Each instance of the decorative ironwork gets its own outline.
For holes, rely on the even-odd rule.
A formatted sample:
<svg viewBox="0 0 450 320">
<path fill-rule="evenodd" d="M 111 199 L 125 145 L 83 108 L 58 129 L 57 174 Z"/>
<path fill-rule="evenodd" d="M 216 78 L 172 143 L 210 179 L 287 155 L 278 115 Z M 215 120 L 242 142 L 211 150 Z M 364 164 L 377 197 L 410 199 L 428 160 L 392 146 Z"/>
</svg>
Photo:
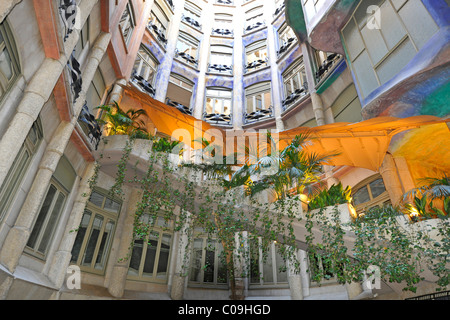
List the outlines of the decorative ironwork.
<svg viewBox="0 0 450 320">
<path fill-rule="evenodd" d="M 65 31 L 64 42 L 66 41 L 69 36 L 73 31 L 75 28 L 76 20 L 78 12 L 78 8 L 77 4 L 75 0 L 60 0 L 59 12 L 65 27 Z"/>
<path fill-rule="evenodd" d="M 162 30 L 159 30 L 158 26 L 152 23 L 152 21 L 151 20 L 148 24 L 148 27 L 156 37 L 158 41 L 162 43 L 164 47 L 165 48 L 166 48 L 168 41 L 163 32 L 160 31 Z"/>
<path fill-rule="evenodd" d="M 282 4 L 282 5 L 277 8 L 274 14 L 274 16 L 276 16 L 283 11 L 285 7 L 285 3 Z"/>
<path fill-rule="evenodd" d="M 155 90 L 151 84 L 144 78 L 140 75 L 139 75 L 134 71 L 131 81 L 137 85 L 142 91 L 154 97 L 155 93 L 156 93 Z"/>
<path fill-rule="evenodd" d="M 102 134 L 102 132 L 100 126 L 95 118 L 90 112 L 88 107 L 87 106 L 87 102 L 85 102 L 78 119 L 80 122 L 84 124 L 88 131 L 88 134 L 90 139 L 90 143 L 94 145 L 96 150 L 97 150 Z"/>
<path fill-rule="evenodd" d="M 256 60 L 244 66 L 244 73 L 246 73 L 250 71 L 252 71 L 252 69 L 256 70 L 265 65 L 266 66 L 268 66 L 268 63 L 269 61 L 267 57 L 265 60 L 259 59 L 260 60 Z"/>
<path fill-rule="evenodd" d="M 184 59 L 187 63 L 195 65 L 197 68 L 198 66 L 198 60 L 195 59 L 195 58 L 188 54 L 184 52 L 179 52 L 177 48 L 175 51 L 175 57 L 180 57 Z"/>
<path fill-rule="evenodd" d="M 185 16 L 183 13 L 181 20 L 198 29 L 201 29 L 201 24 L 199 22 L 188 16 Z"/>
<path fill-rule="evenodd" d="M 420 296 L 416 297 L 408 298 L 404 300 L 450 300 L 450 291 L 444 291 L 442 292 L 438 292 Z"/>
<path fill-rule="evenodd" d="M 233 5 L 234 3 L 234 1 L 232 0 L 216 0 L 217 5 L 218 4 L 222 4 Z"/>
<path fill-rule="evenodd" d="M 317 82 L 319 82 L 322 80 L 326 73 L 328 73 L 338 60 L 340 60 L 342 56 L 336 53 L 332 53 L 324 60 L 322 64 L 317 71 L 315 75 L 316 77 Z"/>
<path fill-rule="evenodd" d="M 306 82 L 305 82 L 302 88 L 300 88 L 296 90 L 292 93 L 285 99 L 282 102 L 283 111 L 284 110 L 286 110 L 288 106 L 292 104 L 299 99 L 299 98 L 304 96 L 307 95 L 308 91 L 307 92 L 308 86 Z"/>
<path fill-rule="evenodd" d="M 290 46 L 294 43 L 295 39 L 296 38 L 292 37 L 285 42 L 283 44 L 277 52 L 277 56 L 279 56 L 288 50 Z"/>
<path fill-rule="evenodd" d="M 263 119 L 267 119 L 273 117 L 273 108 L 274 107 L 270 106 L 269 109 L 265 109 L 257 110 L 249 114 L 248 113 L 244 113 L 244 124 L 247 124 L 259 121 Z"/>
<path fill-rule="evenodd" d="M 218 35 L 225 36 L 234 37 L 234 33 L 233 30 L 221 28 L 213 28 L 211 34 L 214 35 Z"/>
<path fill-rule="evenodd" d="M 217 113 L 210 114 L 204 113 L 203 118 L 208 122 L 213 122 L 216 124 L 222 124 L 229 125 L 232 123 L 232 119 L 231 115 L 221 114 L 215 114 Z"/>
<path fill-rule="evenodd" d="M 175 8 L 172 0 L 165 0 L 166 2 L 172 10 L 173 12 L 175 9 Z"/>
<path fill-rule="evenodd" d="M 171 98 L 167 98 L 166 100 L 166 104 L 169 106 L 173 107 L 177 109 L 181 112 L 185 114 L 193 116 L 192 115 L 192 108 L 190 108 L 170 99 Z"/>
<path fill-rule="evenodd" d="M 257 29 L 266 25 L 265 21 L 259 21 L 261 22 L 257 22 L 248 26 L 244 29 L 244 34 L 245 34 L 253 30 Z"/>
<path fill-rule="evenodd" d="M 70 77 L 71 87 L 73 94 L 74 98 L 73 102 L 75 102 L 78 98 L 82 89 L 82 76 L 80 68 L 80 64 L 75 57 L 74 52 L 75 54 L 75 49 L 72 54 L 67 63 L 68 68 L 70 73 Z"/>
<path fill-rule="evenodd" d="M 232 74 L 233 72 L 233 67 L 231 66 L 219 64 L 208 64 L 208 72 L 212 72 L 227 73 Z"/>
</svg>

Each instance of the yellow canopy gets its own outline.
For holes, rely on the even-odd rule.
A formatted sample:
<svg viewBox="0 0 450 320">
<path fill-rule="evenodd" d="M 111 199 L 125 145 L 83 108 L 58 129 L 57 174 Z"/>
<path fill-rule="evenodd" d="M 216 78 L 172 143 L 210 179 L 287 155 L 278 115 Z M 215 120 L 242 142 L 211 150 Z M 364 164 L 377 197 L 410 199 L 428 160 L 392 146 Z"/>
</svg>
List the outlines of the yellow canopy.
<svg viewBox="0 0 450 320">
<path fill-rule="evenodd" d="M 450 122 L 450 119 L 443 119 L 432 116 L 415 116 L 410 118 L 379 117 L 356 123 L 339 122 L 311 128 L 299 127 L 278 133 L 280 150 L 287 146 L 296 135 L 308 133 L 312 139 L 311 144 L 305 148 L 309 151 L 323 155 L 333 153 L 339 154 L 331 159 L 330 165 L 339 166 L 344 165 L 369 169 L 375 171 L 380 168 L 393 136 L 401 132 L 434 124 Z M 146 109 L 150 119 L 159 131 L 171 137 L 176 132 L 186 131 L 190 137 L 196 137 L 200 135 L 210 140 L 211 132 L 216 132 L 226 138 L 227 131 L 195 118 L 152 98 L 147 94 L 132 86 L 124 86 L 126 95 L 139 100 L 142 108 Z M 439 141 L 434 140 L 427 143 L 450 143 L 450 131 L 446 130 L 447 135 L 440 137 Z M 196 149 L 202 147 L 191 140 L 191 146 Z M 245 135 L 250 136 L 258 133 L 250 133 L 246 132 Z M 179 139 L 186 143 L 185 139 Z"/>
</svg>

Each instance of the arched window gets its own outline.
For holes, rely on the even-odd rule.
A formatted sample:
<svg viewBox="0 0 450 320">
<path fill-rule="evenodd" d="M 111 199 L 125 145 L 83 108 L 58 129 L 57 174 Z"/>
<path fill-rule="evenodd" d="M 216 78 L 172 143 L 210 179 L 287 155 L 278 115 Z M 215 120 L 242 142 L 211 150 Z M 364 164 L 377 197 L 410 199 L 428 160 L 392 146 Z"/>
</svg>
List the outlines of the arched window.
<svg viewBox="0 0 450 320">
<path fill-rule="evenodd" d="M 19 63 L 18 54 L 12 34 L 8 24 L 5 20 L 4 22 L 0 23 L 0 101 L 8 91 L 17 78 L 20 72 L 20 67 Z"/>
<path fill-rule="evenodd" d="M 366 210 L 376 206 L 381 206 L 390 203 L 390 199 L 383 180 L 381 175 L 377 174 L 370 177 L 362 181 L 354 187 L 352 193 L 353 201 L 356 210 L 358 214 L 359 214 Z"/>
</svg>

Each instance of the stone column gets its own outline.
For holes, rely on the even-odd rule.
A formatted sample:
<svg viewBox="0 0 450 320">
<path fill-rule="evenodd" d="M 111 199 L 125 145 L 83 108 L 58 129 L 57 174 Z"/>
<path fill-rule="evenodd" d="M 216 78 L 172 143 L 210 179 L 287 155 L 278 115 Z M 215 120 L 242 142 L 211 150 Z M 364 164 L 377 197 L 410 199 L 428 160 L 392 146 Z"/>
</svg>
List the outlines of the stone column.
<svg viewBox="0 0 450 320">
<path fill-rule="evenodd" d="M 17 111 L 8 128 L 0 141 L 0 181 L 4 181 L 9 170 L 15 159 L 33 124 L 36 120 L 44 105 L 49 99 L 58 80 L 67 64 L 67 62 L 78 41 L 80 31 L 75 29 L 64 44 L 64 53 L 61 53 L 60 58 L 57 60 L 50 58 L 46 58 L 31 80 L 24 92 L 23 97 L 17 108 Z M 80 17 L 83 25 L 97 2 L 97 1 L 82 1 L 79 6 Z"/>
<path fill-rule="evenodd" d="M 294 252 L 295 248 L 291 247 L 287 250 L 291 251 L 287 261 L 288 275 L 288 281 L 291 294 L 291 300 L 303 300 L 303 295 L 302 276 L 301 272 L 302 266 L 298 256 L 298 252 Z"/>
<path fill-rule="evenodd" d="M 273 19 L 273 13 L 276 9 L 274 1 L 266 1 L 264 8 L 268 34 L 267 37 L 268 53 L 270 66 L 271 70 L 272 96 L 272 103 L 274 112 L 274 116 L 276 121 L 276 128 L 279 133 L 285 130 L 284 122 L 281 117 L 283 111 L 282 106 L 282 98 L 283 94 L 281 88 L 281 81 L 277 63 L 277 50 L 276 40 L 278 37 L 273 26 L 272 26 L 271 22 Z"/>
<path fill-rule="evenodd" d="M 72 134 L 80 112 L 83 106 L 87 91 L 99 64 L 106 50 L 111 38 L 110 34 L 103 33 L 98 38 L 93 48 L 83 76 L 83 86 L 79 97 L 73 107 L 74 111 L 74 116 L 70 122 L 61 122 L 47 147 L 29 193 L 25 201 L 14 226 L 9 232 L 6 238 L 0 254 L 0 263 L 6 267 L 10 272 L 14 272 L 32 229 L 32 225 L 45 195 L 46 190 L 45 186 L 48 185 Z"/>
<path fill-rule="evenodd" d="M 186 278 L 188 274 L 188 268 L 190 264 L 190 233 L 192 236 L 191 223 L 191 213 L 184 211 L 178 213 L 178 219 L 184 219 L 184 224 L 181 230 L 177 232 L 176 236 L 178 239 L 178 249 L 174 252 L 176 252 L 176 256 L 173 260 L 175 263 L 175 267 L 174 274 L 172 277 L 172 283 L 170 293 L 170 297 L 174 300 L 182 300 L 184 296 L 185 287 L 186 283 Z"/>
<path fill-rule="evenodd" d="M 179 30 L 179 23 L 176 23 L 177 22 L 181 21 L 181 17 L 184 9 L 185 0 L 178 0 L 175 5 L 175 9 L 174 16 L 170 19 L 175 22 L 175 23 L 171 23 L 166 37 L 168 41 L 166 48 L 166 53 L 163 60 L 161 61 L 156 78 L 155 85 L 156 92 L 155 93 L 155 99 L 161 102 L 165 103 L 167 93 L 167 89 L 172 68 L 173 60 L 175 55 L 175 51 L 178 40 Z"/>
<path fill-rule="evenodd" d="M 298 256 L 299 256 L 300 267 L 300 271 L 302 286 L 303 297 L 309 296 L 310 294 L 310 285 L 309 287 L 310 280 L 309 275 L 307 270 L 308 270 L 307 252 L 303 250 L 299 250 Z"/>
<path fill-rule="evenodd" d="M 394 158 L 390 153 L 387 153 L 385 157 L 381 167 L 380 166 L 379 172 L 382 177 L 392 203 L 395 207 L 399 203 L 403 194 L 404 194 L 401 182 L 399 178 Z"/>
<path fill-rule="evenodd" d="M 234 260 L 234 272 L 236 293 L 237 299 L 245 299 L 248 289 L 248 279 L 249 269 L 248 252 L 249 248 L 248 237 L 248 231 L 237 233 L 235 235 L 235 248 L 242 248 L 243 252 L 236 249 L 233 256 Z"/>
<path fill-rule="evenodd" d="M 245 108 L 244 74 L 244 69 L 245 57 L 242 34 L 243 27 L 243 22 L 245 21 L 244 10 L 238 8 L 234 16 L 233 25 L 234 38 L 233 57 L 233 114 L 232 112 L 233 126 L 233 130 L 241 130 L 243 125 L 243 116 L 246 111 Z M 238 4 L 235 5 L 239 8 Z"/>
<path fill-rule="evenodd" d="M 195 100 L 193 110 L 193 116 L 198 119 L 202 119 L 204 110 L 206 86 L 206 73 L 208 69 L 210 46 L 211 30 L 213 25 L 212 24 L 214 17 L 213 13 L 209 16 L 205 13 L 209 12 L 213 12 L 213 1 L 210 1 L 204 10 L 203 19 L 202 18 L 203 26 L 202 24 L 203 38 L 199 50 L 199 75 L 197 83 Z"/>
<path fill-rule="evenodd" d="M 73 232 L 73 230 L 77 229 L 80 224 L 86 204 L 89 199 L 91 191 L 92 191 L 89 186 L 89 181 L 95 172 L 95 163 L 89 163 L 86 169 L 83 177 L 75 200 L 64 232 L 64 236 L 61 241 L 57 250 L 54 255 L 52 263 L 47 274 L 48 277 L 57 288 L 60 288 L 63 284 L 66 275 L 66 271 L 71 261 L 71 251 L 76 238 L 77 232 Z"/>
<path fill-rule="evenodd" d="M 141 199 L 142 195 L 139 189 L 133 189 L 129 198 L 126 212 L 126 216 L 120 227 L 121 231 L 116 233 L 116 238 L 120 238 L 120 243 L 117 251 L 116 258 L 119 258 L 115 262 L 110 278 L 108 289 L 110 294 L 117 298 L 121 298 L 124 292 L 126 279 L 128 271 L 129 261 L 128 259 L 122 259 L 129 255 L 130 251 L 130 245 L 133 240 L 133 234 L 135 213 L 138 208 L 138 203 Z"/>
</svg>

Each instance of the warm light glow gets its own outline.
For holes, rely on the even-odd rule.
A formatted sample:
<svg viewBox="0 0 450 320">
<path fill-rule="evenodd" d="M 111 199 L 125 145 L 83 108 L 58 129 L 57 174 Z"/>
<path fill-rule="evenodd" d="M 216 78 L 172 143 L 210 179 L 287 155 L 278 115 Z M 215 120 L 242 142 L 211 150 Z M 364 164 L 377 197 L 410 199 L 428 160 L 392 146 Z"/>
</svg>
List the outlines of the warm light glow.
<svg viewBox="0 0 450 320">
<path fill-rule="evenodd" d="M 410 215 L 411 217 L 415 217 L 419 216 L 419 214 L 418 210 L 414 207 L 412 206 L 410 209 Z"/>
<path fill-rule="evenodd" d="M 358 218 L 358 215 L 355 208 L 354 208 L 352 204 L 348 203 L 349 210 L 350 214 L 354 219 Z"/>
<path fill-rule="evenodd" d="M 300 197 L 301 202 L 308 204 L 309 202 L 308 196 L 304 194 L 301 194 Z"/>
</svg>

